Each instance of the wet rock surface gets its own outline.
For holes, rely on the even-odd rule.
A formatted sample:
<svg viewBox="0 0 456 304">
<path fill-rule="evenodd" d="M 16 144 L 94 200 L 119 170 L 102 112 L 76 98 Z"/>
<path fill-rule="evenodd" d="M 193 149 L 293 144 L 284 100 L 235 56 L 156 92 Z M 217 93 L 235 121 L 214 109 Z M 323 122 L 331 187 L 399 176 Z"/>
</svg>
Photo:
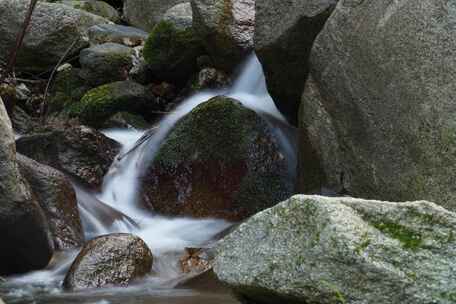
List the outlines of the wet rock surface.
<svg viewBox="0 0 456 304">
<path fill-rule="evenodd" d="M 139 45 L 143 43 L 148 37 L 148 33 L 140 29 L 134 27 L 115 24 L 100 24 L 89 28 L 88 31 L 89 38 L 91 43 L 96 44 L 101 44 L 110 42 L 113 43 L 123 44 L 131 47 Z"/>
<path fill-rule="evenodd" d="M 82 246 L 84 239 L 75 193 L 71 184 L 64 174 L 48 166 L 39 163 L 22 155 L 17 154 L 17 160 L 21 174 L 23 175 L 29 184 L 32 192 L 44 212 L 53 237 L 55 250 L 63 250 Z"/>
<path fill-rule="evenodd" d="M 316 196 L 296 196 L 251 218 L 218 244 L 214 270 L 219 279 L 232 288 L 249 303 L 359 303 L 397 304 L 402 303 L 449 303 L 453 301 L 456 278 L 453 270 L 455 257 L 455 240 L 453 236 L 456 226 L 455 214 L 435 204 L 424 201 L 401 203 L 382 202 L 348 198 L 328 198 Z"/>
<path fill-rule="evenodd" d="M 243 107 L 235 100 L 224 97 L 216 97 L 197 107 L 177 124 L 167 137 L 143 180 L 144 191 L 149 207 L 161 214 L 170 215 L 191 216 L 200 218 L 207 217 L 223 218 L 234 221 L 243 219 L 286 198 L 292 193 L 293 183 L 286 160 L 275 137 L 268 128 L 266 121 L 253 111 Z"/>
<path fill-rule="evenodd" d="M 0 251 L 0 275 L 5 275 L 25 272 L 40 269 L 46 266 L 52 257 L 54 246 L 53 248 L 52 240 L 45 216 L 39 205 L 33 197 L 29 186 L 19 171 L 16 159 L 16 152 L 12 127 L 1 98 L 0 99 L 0 219 L 0 229 L 2 232 L 2 248 Z"/>
<path fill-rule="evenodd" d="M 93 239 L 86 244 L 72 265 L 64 281 L 64 287 L 68 290 L 80 290 L 114 286 L 126 287 L 137 279 L 141 278 L 148 274 L 151 270 L 153 259 L 152 254 L 146 244 L 138 237 L 128 234 L 112 234 Z"/>
<path fill-rule="evenodd" d="M 89 185 L 93 187 L 99 187 L 102 183 L 103 179 L 120 148 L 118 143 L 98 132 L 93 129 L 83 126 L 71 126 L 60 129 L 52 129 L 42 133 L 38 133 L 21 137 L 16 141 L 18 152 L 34 160 L 60 170 L 77 178 Z"/>
</svg>

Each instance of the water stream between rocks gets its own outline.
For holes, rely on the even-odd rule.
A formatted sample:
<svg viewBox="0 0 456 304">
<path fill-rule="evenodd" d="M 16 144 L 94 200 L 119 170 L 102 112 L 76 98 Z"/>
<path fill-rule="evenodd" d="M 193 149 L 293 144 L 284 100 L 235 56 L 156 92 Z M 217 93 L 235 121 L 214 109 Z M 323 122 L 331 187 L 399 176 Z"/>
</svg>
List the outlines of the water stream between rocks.
<svg viewBox="0 0 456 304">
<path fill-rule="evenodd" d="M 0 295 L 8 304 L 13 303 L 88 303 L 98 304 L 121 303 L 145 303 L 150 304 L 173 303 L 216 303 L 220 304 L 239 303 L 225 290 L 214 291 L 202 285 L 200 290 L 175 287 L 187 277 L 180 271 L 179 260 L 186 247 L 198 248 L 211 241 L 219 234 L 233 224 L 225 221 L 212 219 L 168 218 L 152 214 L 141 209 L 138 202 L 139 186 L 138 181 L 147 165 L 154 157 L 163 140 L 176 123 L 198 105 L 217 95 L 225 95 L 241 101 L 243 105 L 265 116 L 272 123 L 286 125 L 285 120 L 276 108 L 267 91 L 261 66 L 256 56 L 252 54 L 240 70 L 238 78 L 230 88 L 200 92 L 188 98 L 170 114 L 161 121 L 158 129 L 151 131 L 142 131 L 131 129 L 104 130 L 105 135 L 121 143 L 122 149 L 105 178 L 101 193 L 93 193 L 74 183 L 86 239 L 109 233 L 124 232 L 138 235 L 148 244 L 154 256 L 153 274 L 129 288 L 119 288 L 105 289 L 75 293 L 67 293 L 62 290 L 61 283 L 78 251 L 57 253 L 47 269 L 19 276 L 8 278 L 8 282 L 0 286 Z M 290 163 L 290 168 L 295 168 L 295 148 L 282 128 L 274 128 Z"/>
</svg>

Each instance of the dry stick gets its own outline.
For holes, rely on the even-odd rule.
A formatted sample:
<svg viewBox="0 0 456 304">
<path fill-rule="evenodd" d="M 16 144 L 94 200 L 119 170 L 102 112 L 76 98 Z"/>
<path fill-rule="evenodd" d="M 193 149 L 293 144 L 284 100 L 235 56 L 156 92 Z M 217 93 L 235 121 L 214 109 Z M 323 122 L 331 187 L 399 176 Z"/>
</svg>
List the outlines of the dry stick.
<svg viewBox="0 0 456 304">
<path fill-rule="evenodd" d="M 13 50 L 12 50 L 9 58 L 9 62 L 6 69 L 6 75 L 10 75 L 14 70 L 16 64 L 18 52 L 19 51 L 21 47 L 26 34 L 29 27 L 32 15 L 38 1 L 39 0 L 31 0 L 30 3 L 24 22 L 22 29 L 20 33 L 18 33 L 15 46 Z"/>
<path fill-rule="evenodd" d="M 41 118 L 41 123 L 44 124 L 46 119 L 47 113 L 46 107 L 47 105 L 47 98 L 50 85 L 58 68 L 62 63 L 73 48 L 75 45 L 79 40 L 79 38 L 76 38 L 69 47 L 68 47 L 55 66 L 47 82 L 42 103 L 40 108 Z"/>
</svg>

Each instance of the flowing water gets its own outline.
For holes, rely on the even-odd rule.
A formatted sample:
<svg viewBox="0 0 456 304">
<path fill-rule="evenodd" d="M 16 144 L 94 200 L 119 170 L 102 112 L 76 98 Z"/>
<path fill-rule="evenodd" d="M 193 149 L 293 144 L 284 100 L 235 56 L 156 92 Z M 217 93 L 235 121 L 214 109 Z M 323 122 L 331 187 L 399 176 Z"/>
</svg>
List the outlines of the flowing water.
<svg viewBox="0 0 456 304">
<path fill-rule="evenodd" d="M 154 256 L 153 274 L 134 286 L 127 288 L 113 288 L 80 293 L 66 293 L 61 288 L 61 283 L 78 251 L 57 253 L 47 269 L 20 276 L 8 278 L 7 283 L 0 285 L 0 295 L 9 303 L 95 303 L 99 304 L 120 303 L 145 303 L 150 304 L 173 303 L 221 303 L 239 303 L 224 291 L 211 292 L 192 289 L 175 288 L 177 284 L 186 278 L 179 269 L 178 261 L 186 247 L 197 248 L 207 244 L 232 224 L 224 221 L 212 219 L 168 218 L 146 212 L 140 208 L 138 193 L 140 193 L 138 181 L 147 165 L 152 161 L 162 141 L 177 122 L 195 107 L 215 96 L 224 95 L 237 99 L 245 106 L 264 116 L 273 127 L 289 162 L 290 170 L 294 170 L 296 164 L 294 143 L 291 136 L 293 132 L 275 106 L 267 91 L 261 65 L 253 54 L 240 69 L 238 78 L 230 88 L 200 92 L 188 98 L 170 114 L 161 121 L 157 129 L 142 131 L 131 129 L 105 130 L 105 135 L 117 141 L 122 145 L 122 149 L 105 178 L 101 193 L 94 193 L 74 183 L 81 217 L 86 239 L 109 233 L 120 232 L 132 233 L 141 237 L 151 249 Z"/>
</svg>

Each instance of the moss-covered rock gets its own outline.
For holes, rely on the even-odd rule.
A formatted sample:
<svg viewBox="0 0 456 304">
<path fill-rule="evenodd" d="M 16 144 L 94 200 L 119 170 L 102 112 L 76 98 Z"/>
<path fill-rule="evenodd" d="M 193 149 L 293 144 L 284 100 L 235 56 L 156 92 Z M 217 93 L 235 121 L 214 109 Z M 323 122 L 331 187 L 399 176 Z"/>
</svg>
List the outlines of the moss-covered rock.
<svg viewBox="0 0 456 304">
<path fill-rule="evenodd" d="M 164 141 L 147 173 L 143 183 L 146 199 L 154 210 L 167 215 L 179 215 L 199 217 L 214 217 L 232 220 L 240 220 L 273 205 L 292 194 L 293 180 L 289 174 L 287 163 L 275 138 L 264 119 L 253 111 L 243 107 L 238 101 L 225 97 L 216 97 L 197 107 L 177 124 Z"/>
<path fill-rule="evenodd" d="M 82 123 L 95 127 L 101 127 L 105 121 L 113 115 L 119 112 L 127 112 L 144 114 L 147 107 L 153 103 L 153 96 L 149 94 L 144 86 L 131 81 L 121 81 L 100 86 L 89 91 L 85 94 L 79 103 L 73 104 L 68 108 L 67 112 L 70 117 L 77 117 Z"/>
<path fill-rule="evenodd" d="M 160 79 L 172 81 L 184 81 L 188 79 L 192 73 L 196 71 L 197 65 L 197 58 L 202 54 L 202 46 L 201 42 L 194 34 L 192 28 L 180 29 L 176 28 L 174 24 L 168 21 L 162 21 L 154 27 L 147 40 L 143 51 L 144 57 L 152 72 Z"/>
<path fill-rule="evenodd" d="M 298 195 L 254 216 L 239 227 L 218 244 L 214 270 L 218 278 L 250 303 L 319 303 L 332 304 L 355 303 L 402 304 L 454 303 L 454 291 L 456 287 L 456 273 L 452 270 L 456 256 L 454 232 L 456 228 L 456 215 L 437 205 L 426 201 L 398 203 L 357 199 Z"/>
</svg>

